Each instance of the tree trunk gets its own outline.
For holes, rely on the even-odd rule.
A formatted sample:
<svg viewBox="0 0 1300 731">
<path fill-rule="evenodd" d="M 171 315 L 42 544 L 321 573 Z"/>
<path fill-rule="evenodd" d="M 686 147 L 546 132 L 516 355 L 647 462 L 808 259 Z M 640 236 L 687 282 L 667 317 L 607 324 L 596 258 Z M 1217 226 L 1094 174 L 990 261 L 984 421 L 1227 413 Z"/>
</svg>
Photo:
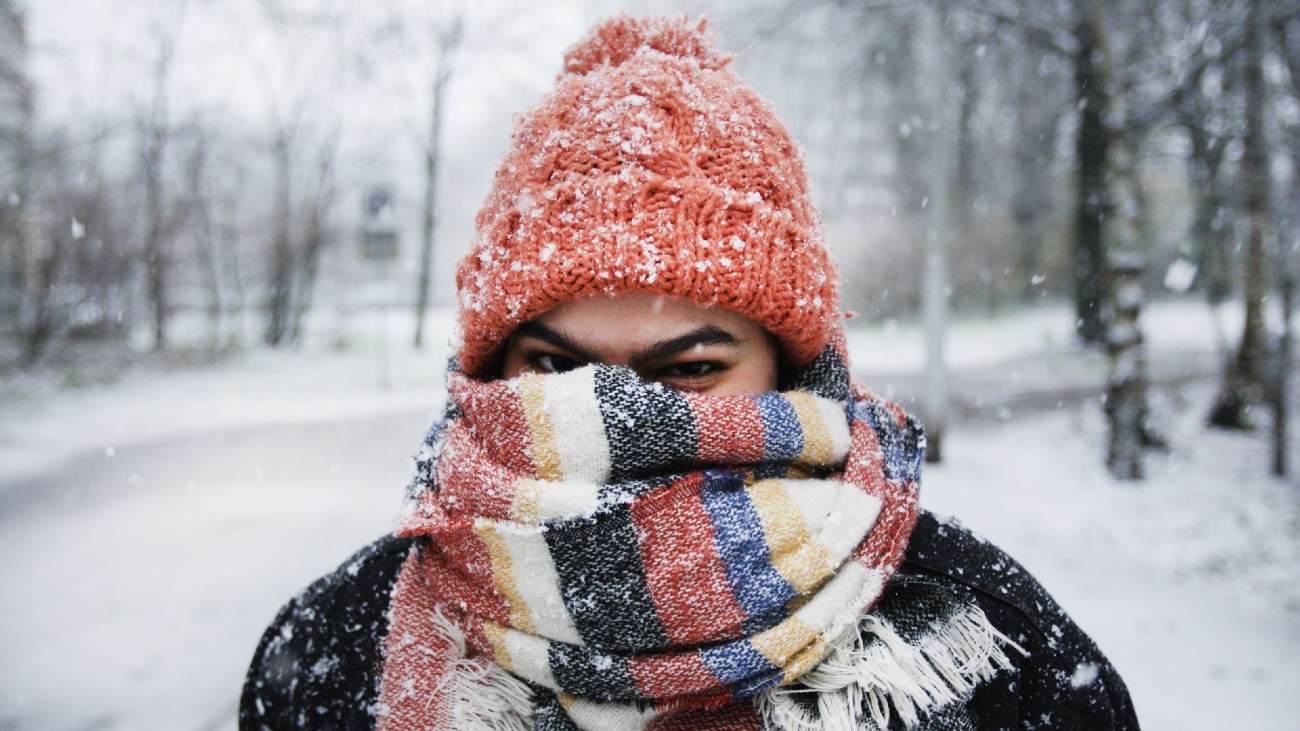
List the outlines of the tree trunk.
<svg viewBox="0 0 1300 731">
<path fill-rule="evenodd" d="M 1294 305 L 1295 280 L 1288 266 L 1282 276 L 1280 291 L 1283 314 L 1283 327 L 1279 339 L 1272 387 L 1273 415 L 1273 448 L 1272 473 L 1282 478 L 1290 473 L 1289 401 L 1290 397 L 1289 380 L 1292 361 L 1292 309 Z"/>
<path fill-rule="evenodd" d="M 1197 187 L 1195 210 L 1192 226 L 1192 233 L 1197 249 L 1198 282 L 1209 302 L 1216 305 L 1226 300 L 1231 292 L 1231 273 L 1226 240 L 1227 228 L 1225 220 L 1228 214 L 1226 201 L 1220 184 L 1218 170 L 1214 169 Z"/>
<path fill-rule="evenodd" d="M 416 324 L 413 342 L 414 348 L 423 348 L 426 310 L 431 300 L 431 285 L 438 211 L 438 179 L 440 163 L 441 137 L 440 129 L 442 120 L 444 95 L 451 76 L 452 55 L 458 42 L 458 29 L 453 25 L 453 31 L 441 34 L 437 63 L 432 83 L 431 114 L 424 158 L 424 173 L 425 183 L 422 213 L 421 243 L 415 309 Z"/>
<path fill-rule="evenodd" d="M 27 365 L 33 364 L 40 358 L 53 335 L 56 327 L 54 308 L 54 304 L 51 300 L 55 281 L 63 262 L 65 249 L 63 234 L 54 234 L 49 236 L 48 246 L 44 255 L 35 262 L 31 322 L 26 331 L 24 341 L 23 362 Z"/>
<path fill-rule="evenodd" d="M 316 194 L 309 209 L 300 262 L 300 273 L 295 290 L 295 301 L 290 336 L 291 341 L 296 344 L 301 343 L 305 328 L 305 319 L 311 308 L 315 285 L 318 275 L 322 254 L 330 239 L 328 221 L 336 196 L 336 189 L 334 177 L 334 156 L 336 147 L 331 145 L 323 150 L 318 170 Z"/>
<path fill-rule="evenodd" d="M 1145 264 L 1141 257 L 1132 252 L 1112 254 L 1109 268 L 1114 274 L 1115 280 L 1110 288 L 1114 298 L 1111 304 L 1113 315 L 1107 333 L 1109 363 L 1108 386 L 1105 408 L 1109 423 L 1109 445 L 1106 463 L 1112 475 L 1121 480 L 1139 480 L 1144 478 L 1142 455 L 1147 426 L 1146 372 L 1142 333 L 1139 320 L 1143 296 L 1141 278 Z"/>
<path fill-rule="evenodd" d="M 9 157 L 14 167 L 12 187 L 0 194 L 0 314 L 7 322 L 0 329 L 20 333 L 24 331 L 29 302 L 31 266 L 29 218 L 34 159 L 31 131 L 33 104 L 32 86 L 26 68 L 28 51 L 25 19 L 22 9 L 10 0 L 1 0 L 0 5 L 0 21 L 8 25 L 6 36 L 14 41 L 9 50 L 11 63 L 5 65 L 0 81 L 10 90 L 15 100 L 11 127 L 4 131 L 4 154 Z"/>
<path fill-rule="evenodd" d="M 292 172 L 290 144 L 286 134 L 280 131 L 273 146 L 273 158 L 275 182 L 275 226 L 272 239 L 269 284 L 267 293 L 265 343 L 271 346 L 279 346 L 284 342 L 288 333 L 292 290 L 293 264 L 291 232 L 292 201 L 291 196 L 291 176 Z"/>
<path fill-rule="evenodd" d="M 1247 233 L 1244 268 L 1244 291 L 1245 319 L 1241 342 L 1235 355 L 1225 369 L 1222 389 L 1210 416 L 1210 425 L 1243 430 L 1252 426 L 1248 411 L 1251 404 L 1259 401 L 1264 384 L 1268 353 L 1267 335 L 1264 320 L 1264 306 L 1268 291 L 1266 267 L 1266 236 L 1270 221 L 1270 172 L 1265 128 L 1266 92 L 1263 75 L 1265 19 L 1263 0 L 1250 0 L 1243 46 L 1243 78 L 1245 128 L 1241 166 Z"/>
<path fill-rule="evenodd" d="M 1039 271 L 1042 264 L 1040 257 L 1053 208 L 1049 173 L 1055 148 L 1058 112 L 1045 108 L 1041 101 L 1041 84 L 1034 71 L 1043 56 L 1026 48 L 1025 57 L 1018 59 L 1018 77 L 1015 81 L 1014 112 L 1015 136 L 1018 142 L 1013 148 L 1015 182 L 1011 213 L 1015 226 L 1015 256 L 1018 285 L 1013 289 L 1023 303 L 1033 303 L 1043 294 L 1046 276 Z"/>
<path fill-rule="evenodd" d="M 207 182 L 208 156 L 205 141 L 200 136 L 190 153 L 187 168 L 187 214 L 196 249 L 196 257 L 205 297 L 205 308 L 208 325 L 209 349 L 215 352 L 221 348 L 222 338 L 222 318 L 224 310 L 221 275 L 217 252 L 217 243 L 211 209 L 211 190 Z"/>
<path fill-rule="evenodd" d="M 229 295 L 226 299 L 224 318 L 227 325 L 224 345 L 240 342 L 247 331 L 246 322 L 249 301 L 242 262 L 240 227 L 240 193 L 242 189 L 243 171 L 237 170 L 234 185 L 216 200 L 217 211 L 215 233 L 218 242 L 219 264 L 222 280 L 228 284 Z"/>
<path fill-rule="evenodd" d="M 146 272 L 146 291 L 151 313 L 153 346 L 156 351 L 166 350 L 168 338 L 168 324 L 170 313 L 167 288 L 171 262 L 170 233 L 165 209 L 164 178 L 167 147 L 170 141 L 168 88 L 174 55 L 174 36 L 160 30 L 161 35 L 156 38 L 158 55 L 153 68 L 152 93 L 149 111 L 141 126 L 143 147 L 141 164 L 144 181 L 145 232 L 144 239 L 144 261 Z"/>
<path fill-rule="evenodd" d="M 1107 122 L 1109 91 L 1100 54 L 1104 52 L 1104 30 L 1099 0 L 1083 0 L 1075 35 L 1079 46 L 1074 59 L 1076 94 L 1080 109 L 1075 149 L 1078 168 L 1075 208 L 1074 243 L 1074 281 L 1077 335 L 1086 343 L 1102 343 L 1105 337 L 1105 326 L 1102 315 L 1102 306 L 1105 295 L 1104 251 L 1104 222 L 1109 203 L 1106 184 L 1106 175 L 1112 135 Z"/>
<path fill-rule="evenodd" d="M 164 149 L 163 132 L 155 126 L 159 120 L 150 120 L 145 131 L 143 158 L 146 227 L 144 241 L 144 257 L 146 272 L 146 289 L 150 309 L 154 350 L 162 351 L 167 347 L 168 308 L 166 284 L 169 258 L 165 250 L 163 212 L 162 171 Z"/>
<path fill-rule="evenodd" d="M 978 106 L 980 91 L 978 80 L 975 49 L 973 43 L 961 49 L 957 65 L 959 75 L 960 99 L 957 129 L 955 184 L 952 197 L 952 211 L 956 213 L 954 222 L 956 230 L 960 233 L 960 240 L 973 243 L 973 230 L 976 182 L 976 151 L 979 143 L 976 137 L 974 116 Z"/>
</svg>

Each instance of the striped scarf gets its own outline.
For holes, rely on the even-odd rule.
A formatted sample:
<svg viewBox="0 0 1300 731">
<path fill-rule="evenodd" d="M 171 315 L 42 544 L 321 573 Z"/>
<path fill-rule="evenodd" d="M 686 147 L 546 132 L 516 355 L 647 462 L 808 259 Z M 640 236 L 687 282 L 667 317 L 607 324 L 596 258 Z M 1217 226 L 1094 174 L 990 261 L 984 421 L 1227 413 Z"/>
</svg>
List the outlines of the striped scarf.
<svg viewBox="0 0 1300 731">
<path fill-rule="evenodd" d="M 380 729 L 758 728 L 775 690 L 797 682 L 856 630 L 900 562 L 915 516 L 923 436 L 915 420 L 850 380 L 839 351 L 831 347 L 794 379 L 790 391 L 746 396 L 710 396 L 676 391 L 640 380 L 628 369 L 596 365 L 558 374 L 483 382 L 451 371 L 447 416 L 431 432 L 417 460 L 417 476 L 397 533 L 424 538 L 407 559 L 394 590 L 377 713 Z"/>
</svg>

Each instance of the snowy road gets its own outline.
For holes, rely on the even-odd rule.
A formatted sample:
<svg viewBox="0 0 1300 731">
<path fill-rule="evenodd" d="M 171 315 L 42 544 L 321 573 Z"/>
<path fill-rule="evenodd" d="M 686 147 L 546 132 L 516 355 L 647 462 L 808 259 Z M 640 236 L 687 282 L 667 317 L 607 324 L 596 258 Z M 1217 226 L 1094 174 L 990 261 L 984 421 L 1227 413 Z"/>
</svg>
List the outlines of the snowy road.
<svg viewBox="0 0 1300 731">
<path fill-rule="evenodd" d="M 235 432 L 116 449 L 83 456 L 43 478 L 7 487 L 0 499 L 0 574 L 6 577 L 6 591 L 0 595 L 0 654 L 12 661 L 0 665 L 0 729 L 40 731 L 173 729 L 178 731 L 233 728 L 234 702 L 256 639 L 279 605 L 309 580 L 340 563 L 351 551 L 385 531 L 398 507 L 407 472 L 406 461 L 424 428 L 424 410 L 341 422 L 256 427 Z"/>
</svg>

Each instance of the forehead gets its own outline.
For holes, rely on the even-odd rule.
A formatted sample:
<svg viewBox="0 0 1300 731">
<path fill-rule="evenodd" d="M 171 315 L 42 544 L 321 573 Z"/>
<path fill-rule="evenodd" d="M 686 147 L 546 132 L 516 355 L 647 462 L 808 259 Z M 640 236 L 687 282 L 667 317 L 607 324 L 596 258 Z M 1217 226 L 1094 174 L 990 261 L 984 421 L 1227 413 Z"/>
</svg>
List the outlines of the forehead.
<svg viewBox="0 0 1300 731">
<path fill-rule="evenodd" d="M 721 307 L 708 307 L 685 299 L 642 293 L 627 293 L 615 296 L 584 298 L 563 303 L 537 318 L 538 322 L 588 348 L 619 351 L 634 350 L 687 333 L 701 327 L 722 328 L 743 342 L 762 335 L 762 327 L 744 316 Z"/>
</svg>

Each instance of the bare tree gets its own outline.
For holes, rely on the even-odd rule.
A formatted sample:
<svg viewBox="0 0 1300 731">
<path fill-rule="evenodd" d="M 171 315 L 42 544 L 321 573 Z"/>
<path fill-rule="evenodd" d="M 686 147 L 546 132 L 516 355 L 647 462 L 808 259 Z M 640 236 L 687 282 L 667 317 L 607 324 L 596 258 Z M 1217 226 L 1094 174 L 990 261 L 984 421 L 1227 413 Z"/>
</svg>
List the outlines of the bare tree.
<svg viewBox="0 0 1300 731">
<path fill-rule="evenodd" d="M 1075 152 L 1078 174 L 1076 193 L 1074 247 L 1076 326 L 1078 334 L 1085 342 L 1096 343 L 1105 339 L 1105 327 L 1102 311 L 1104 297 L 1105 264 L 1104 227 L 1108 204 L 1107 167 L 1114 136 L 1107 122 L 1113 87 L 1106 63 L 1109 42 L 1103 0 L 1076 0 L 1076 15 L 1074 27 L 1075 48 L 1073 58 L 1079 113 Z"/>
<path fill-rule="evenodd" d="M 317 150 L 317 158 L 311 185 L 311 194 L 303 207 L 303 228 L 298 265 L 298 276 L 295 288 L 290 335 L 293 342 L 300 343 L 304 333 L 306 316 L 310 309 L 323 251 L 333 239 L 329 221 L 338 197 L 338 186 L 335 168 L 337 159 L 338 141 L 336 132 L 332 139 L 327 139 Z"/>
<path fill-rule="evenodd" d="M 98 340 L 122 339 L 129 331 L 131 293 L 135 282 L 139 251 L 130 244 L 133 239 L 130 186 L 105 174 L 103 162 L 106 135 L 98 130 L 73 146 L 65 136 L 56 136 L 37 144 L 39 165 L 34 167 L 33 190 L 40 191 L 30 204 L 35 214 L 29 232 L 31 244 L 31 292 L 23 337 L 23 361 L 30 365 L 42 357 L 56 340 L 64 336 Z"/>
<path fill-rule="evenodd" d="M 1291 161 L 1289 189 L 1278 203 L 1277 217 L 1278 223 L 1279 285 L 1282 310 L 1282 329 L 1279 334 L 1273 388 L 1273 474 L 1281 476 L 1290 474 L 1294 467 L 1290 436 L 1290 405 L 1293 358 L 1293 312 L 1296 284 L 1300 276 L 1300 207 L 1300 121 L 1292 119 L 1285 129 L 1288 153 Z M 1293 104 L 1300 104 L 1300 12 L 1275 12 L 1272 22 L 1272 29 L 1279 55 L 1286 68 L 1288 80 L 1286 90 Z"/>
<path fill-rule="evenodd" d="M 189 144 L 184 163 L 184 180 L 183 205 L 186 227 L 194 244 L 200 280 L 205 299 L 205 310 L 208 323 L 208 348 L 214 351 L 220 349 L 222 344 L 223 316 L 227 308 L 223 291 L 220 249 L 223 241 L 218 235 L 213 210 L 215 193 L 211 180 L 211 145 L 208 131 L 200 124 L 196 123 L 187 130 Z"/>
<path fill-rule="evenodd" d="M 291 344 L 301 337 L 322 250 L 329 241 L 328 222 L 338 195 L 334 178 L 342 125 L 339 99 L 348 93 L 342 77 L 349 50 L 336 32 L 343 20 L 337 7 L 323 12 L 303 11 L 282 0 L 260 0 L 261 13 L 278 42 L 278 73 L 264 74 L 272 128 L 270 151 L 273 198 L 263 341 L 272 346 Z M 304 187 L 306 195 L 300 198 L 295 186 L 301 179 L 299 167 L 304 159 L 313 160 L 309 181 Z M 323 47 L 331 49 L 328 57 L 318 58 Z M 311 50 L 318 51 L 316 59 L 311 58 Z"/>
<path fill-rule="evenodd" d="M 1266 265 L 1266 237 L 1271 226 L 1269 150 L 1266 135 L 1267 94 L 1263 70 L 1267 34 L 1268 8 L 1265 0 L 1248 0 L 1241 59 L 1245 126 L 1240 174 L 1244 192 L 1243 205 L 1247 228 L 1245 248 L 1244 285 L 1245 322 L 1240 344 L 1234 357 L 1225 370 L 1222 389 L 1210 416 L 1210 424 L 1231 428 L 1249 428 L 1248 405 L 1262 397 L 1268 354 L 1268 344 L 1264 316 L 1264 307 L 1269 287 Z"/>
<path fill-rule="evenodd" d="M 34 160 L 32 138 L 33 87 L 27 72 L 28 49 L 25 16 L 20 6 L 13 0 L 0 0 L 0 315 L 7 323 L 7 329 L 17 332 L 23 330 L 26 297 L 29 292 L 30 228 L 29 224 Z"/>
<path fill-rule="evenodd" d="M 155 54 L 151 69 L 149 97 L 139 118 L 140 150 L 140 169 L 143 182 L 145 228 L 143 254 L 146 273 L 146 293 L 151 312 L 153 344 L 156 351 L 167 348 L 170 311 L 168 288 L 171 272 L 176 221 L 167 199 L 166 168 L 168 149 L 172 135 L 170 116 L 170 87 L 177 43 L 187 9 L 187 0 L 163 0 L 153 6 L 152 38 Z"/>
<path fill-rule="evenodd" d="M 270 264 L 266 300 L 266 325 L 263 338 L 267 345 L 278 346 L 284 341 L 288 332 L 289 305 L 291 301 L 293 268 L 292 219 L 294 210 L 291 185 L 293 177 L 293 146 L 290 141 L 293 133 L 293 124 L 277 128 L 271 148 L 272 172 L 274 181 L 272 238 L 270 250 Z"/>
<path fill-rule="evenodd" d="M 1235 112 L 1240 106 L 1232 93 L 1231 84 L 1235 75 L 1231 66 L 1239 43 L 1240 2 L 1183 1 L 1169 4 L 1165 9 L 1173 25 L 1167 35 L 1172 36 L 1180 29 L 1190 42 L 1169 44 L 1171 87 L 1166 103 L 1169 116 L 1187 135 L 1189 147 L 1186 163 L 1194 198 L 1194 210 L 1189 231 L 1197 265 L 1197 285 L 1212 303 L 1221 303 L 1231 294 L 1231 273 L 1228 240 L 1234 211 L 1228 188 L 1228 173 L 1225 163 L 1228 146 L 1240 136 Z"/>
<path fill-rule="evenodd" d="M 1070 0 L 1037 4 L 1031 9 L 1015 2 L 1010 5 L 981 1 L 969 5 L 971 11 L 986 14 L 1006 26 L 1018 30 L 1024 39 L 1068 62 L 1073 69 L 1075 120 L 1074 158 L 1077 169 L 1074 192 L 1072 281 L 1077 333 L 1085 343 L 1103 343 L 1105 336 L 1104 305 L 1106 298 L 1107 213 L 1110 208 L 1108 180 L 1112 149 L 1123 121 L 1112 116 L 1116 96 L 1124 86 L 1116 76 L 1110 14 L 1118 5 L 1101 0 Z"/>
<path fill-rule="evenodd" d="M 1011 153 L 1013 185 L 1011 189 L 1010 213 L 1015 227 L 1014 255 L 1016 262 L 1017 285 L 1011 289 L 1023 303 L 1034 302 L 1051 288 L 1045 258 L 1046 244 L 1052 220 L 1052 165 L 1057 139 L 1057 128 L 1066 111 L 1069 94 L 1057 88 L 1045 70 L 1057 57 L 1035 45 L 1030 45 L 1010 54 L 1008 63 L 1014 75 L 1008 95 L 1013 114 L 1012 125 L 1016 142 Z"/>
<path fill-rule="evenodd" d="M 414 347 L 422 348 L 424 336 L 425 313 L 431 297 L 431 278 L 434 258 L 438 208 L 438 181 L 441 158 L 441 131 L 446 90 L 453 73 L 456 54 L 462 42 L 464 15 L 463 8 L 457 8 L 438 20 L 436 31 L 437 47 L 430 83 L 430 112 L 428 132 L 424 152 L 424 194 L 422 202 L 421 238 L 415 309 L 416 325 L 414 335 Z"/>
</svg>

